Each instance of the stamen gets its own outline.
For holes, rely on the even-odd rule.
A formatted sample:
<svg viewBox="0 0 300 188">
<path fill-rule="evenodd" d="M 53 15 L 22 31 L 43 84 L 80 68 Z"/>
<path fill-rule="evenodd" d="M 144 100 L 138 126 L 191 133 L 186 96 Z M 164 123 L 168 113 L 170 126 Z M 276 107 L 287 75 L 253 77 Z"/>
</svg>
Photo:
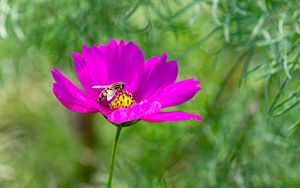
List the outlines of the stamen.
<svg viewBox="0 0 300 188">
<path fill-rule="evenodd" d="M 132 95 L 127 92 L 126 90 L 125 94 L 123 91 L 119 93 L 117 97 L 115 97 L 115 98 L 110 104 L 112 109 L 117 109 L 122 107 L 124 108 L 128 108 L 135 102 L 132 98 Z"/>
</svg>

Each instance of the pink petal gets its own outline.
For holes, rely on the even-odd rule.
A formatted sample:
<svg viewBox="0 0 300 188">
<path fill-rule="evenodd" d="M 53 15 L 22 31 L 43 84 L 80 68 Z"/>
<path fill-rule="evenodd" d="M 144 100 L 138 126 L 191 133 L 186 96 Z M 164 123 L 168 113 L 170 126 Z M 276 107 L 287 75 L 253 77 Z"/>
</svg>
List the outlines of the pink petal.
<svg viewBox="0 0 300 188">
<path fill-rule="evenodd" d="M 153 96 L 154 100 L 159 102 L 162 104 L 162 108 L 164 108 L 178 105 L 183 103 L 191 99 L 200 89 L 201 88 L 197 85 L 201 82 L 192 78 L 193 79 L 184 80 L 171 84 L 164 89 L 163 91 L 156 93 L 156 96 Z"/>
<path fill-rule="evenodd" d="M 99 85 L 108 85 L 116 82 L 123 81 L 126 85 L 125 89 L 132 93 L 138 85 L 141 79 L 143 72 L 144 66 L 144 60 L 143 55 L 139 48 L 132 42 L 126 44 L 123 40 L 118 44 L 115 40 L 111 40 L 107 45 L 94 46 L 90 48 L 86 46 L 83 46 L 82 51 L 82 56 L 78 53 L 73 53 L 74 63 L 76 72 L 80 82 L 87 92 L 93 95 L 99 94 L 99 91 L 92 88 L 92 86 Z"/>
<path fill-rule="evenodd" d="M 144 101 L 139 103 L 135 103 L 129 108 L 120 108 L 111 113 L 112 114 L 108 116 L 108 120 L 117 124 L 123 124 L 121 123 L 132 121 L 141 119 L 141 117 L 155 113 L 157 113 L 160 111 L 161 107 L 161 105 L 157 102 L 155 102 L 151 103 L 147 101 Z"/>
<path fill-rule="evenodd" d="M 147 115 L 142 117 L 141 119 L 145 121 L 152 122 L 174 122 L 188 120 L 192 120 L 194 119 L 201 123 L 202 118 L 203 117 L 197 114 L 193 114 L 184 112 L 159 112 L 161 113 Z"/>
<path fill-rule="evenodd" d="M 89 60 L 91 59 L 86 57 L 85 59 L 82 57 L 80 53 L 74 52 L 73 51 L 72 55 L 74 62 L 74 67 L 78 78 L 82 86 L 89 94 L 95 96 L 93 97 L 97 97 L 98 96 L 100 91 L 98 91 L 92 88 L 92 86 L 96 85 L 98 82 L 100 76 L 98 75 L 100 74 L 95 74 L 96 71 L 94 70 L 99 70 L 99 68 L 96 68 L 97 64 L 93 62 L 96 62 L 92 60 Z M 89 54 L 89 51 L 87 46 L 83 46 L 82 50 L 84 54 Z"/>
<path fill-rule="evenodd" d="M 93 98 L 81 90 L 77 87 L 69 80 L 55 68 L 52 71 L 52 75 L 55 81 L 53 85 L 53 92 L 54 94 L 61 103 L 67 108 L 73 111 L 83 113 L 91 113 L 100 111 L 105 114 L 107 114 L 104 109 L 101 108 Z"/>
<path fill-rule="evenodd" d="M 176 61 L 169 61 L 167 64 L 167 54 L 163 53 L 160 58 L 156 57 L 153 57 L 147 60 L 144 67 L 144 74 L 138 88 L 134 94 L 135 100 L 138 101 L 146 100 L 150 99 L 152 95 L 164 88 L 172 83 L 174 83 L 177 77 L 178 71 L 178 69 Z"/>
</svg>

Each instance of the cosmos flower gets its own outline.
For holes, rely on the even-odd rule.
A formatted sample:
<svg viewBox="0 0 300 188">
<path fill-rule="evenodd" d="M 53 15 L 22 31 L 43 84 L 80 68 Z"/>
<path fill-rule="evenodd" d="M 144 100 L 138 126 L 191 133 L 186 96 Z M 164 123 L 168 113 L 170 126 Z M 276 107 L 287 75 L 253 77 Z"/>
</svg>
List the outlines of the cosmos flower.
<svg viewBox="0 0 300 188">
<path fill-rule="evenodd" d="M 81 113 L 92 113 L 99 112 L 109 121 L 115 124 L 124 124 L 141 120 L 152 122 L 171 122 L 195 119 L 200 122 L 202 118 L 200 115 L 183 112 L 162 112 L 163 109 L 181 104 L 191 99 L 199 90 L 199 81 L 193 78 L 176 82 L 178 71 L 177 62 L 173 60 L 167 62 L 167 53 L 162 53 L 161 57 L 152 57 L 145 61 L 141 50 L 132 42 L 125 43 L 122 39 L 119 43 L 112 39 L 107 45 L 102 45 L 90 47 L 86 46 L 82 46 L 82 54 L 75 52 L 72 53 L 76 74 L 83 89 L 79 88 L 55 68 L 52 71 L 52 75 L 55 81 L 53 84 L 53 92 L 59 101 L 67 108 L 73 111 Z M 123 87 L 112 87 L 116 83 L 124 83 Z"/>
</svg>

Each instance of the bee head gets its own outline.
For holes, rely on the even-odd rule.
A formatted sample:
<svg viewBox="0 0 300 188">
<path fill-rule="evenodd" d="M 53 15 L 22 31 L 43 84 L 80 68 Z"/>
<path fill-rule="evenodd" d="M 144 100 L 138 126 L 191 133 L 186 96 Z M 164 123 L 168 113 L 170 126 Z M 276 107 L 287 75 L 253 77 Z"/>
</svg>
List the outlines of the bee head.
<svg viewBox="0 0 300 188">
<path fill-rule="evenodd" d="M 120 82 L 121 88 L 124 89 L 125 85 L 125 83 L 124 82 Z"/>
</svg>

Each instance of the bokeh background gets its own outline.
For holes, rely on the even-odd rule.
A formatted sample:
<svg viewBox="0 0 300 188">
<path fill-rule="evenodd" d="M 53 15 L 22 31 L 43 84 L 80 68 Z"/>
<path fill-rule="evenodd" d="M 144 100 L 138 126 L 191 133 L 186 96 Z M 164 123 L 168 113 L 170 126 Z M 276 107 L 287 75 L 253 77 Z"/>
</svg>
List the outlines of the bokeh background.
<svg viewBox="0 0 300 188">
<path fill-rule="evenodd" d="M 299 116 L 300 90 L 300 1 L 296 0 L 140 0 L 126 1 L 102 0 L 0 0 L 0 187 L 16 188 L 23 187 L 38 188 L 42 187 L 53 188 L 67 187 L 84 188 L 105 187 L 107 178 L 110 155 L 116 127 L 111 125 L 99 114 L 78 114 L 65 109 L 56 99 L 52 93 L 52 78 L 50 72 L 54 65 L 77 84 L 70 52 L 76 51 L 81 52 L 81 45 L 105 44 L 112 38 L 135 42 L 142 50 L 146 59 L 152 56 L 160 56 L 163 51 L 167 52 L 169 57 L 178 61 L 179 69 L 179 80 L 194 77 L 201 80 L 201 90 L 191 101 L 171 109 L 201 114 L 204 118 L 201 126 L 195 121 L 172 123 L 156 123 L 140 122 L 134 126 L 123 130 L 118 146 L 113 187 L 126 188 L 145 188 L 248 187 L 300 187 L 300 120 Z"/>
</svg>

